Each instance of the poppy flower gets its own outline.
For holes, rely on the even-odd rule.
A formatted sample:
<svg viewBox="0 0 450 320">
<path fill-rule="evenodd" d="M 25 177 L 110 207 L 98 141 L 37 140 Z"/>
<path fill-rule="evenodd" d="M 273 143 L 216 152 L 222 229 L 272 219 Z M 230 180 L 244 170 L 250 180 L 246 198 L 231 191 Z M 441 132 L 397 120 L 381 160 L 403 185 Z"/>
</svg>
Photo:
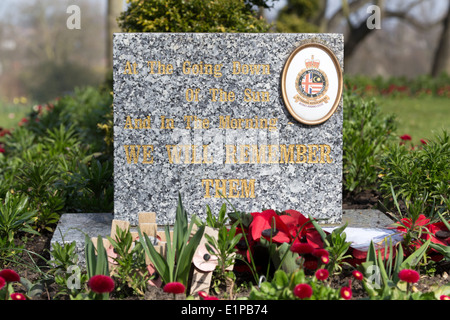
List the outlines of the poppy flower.
<svg viewBox="0 0 450 320">
<path fill-rule="evenodd" d="M 164 286 L 163 291 L 167 293 L 178 294 L 184 293 L 185 289 L 185 287 L 182 283 L 178 282 L 171 282 L 169 283 L 168 283 Z"/>
<path fill-rule="evenodd" d="M 446 246 L 450 245 L 450 232 L 442 221 L 435 223 L 429 225 L 428 228 L 431 234 L 430 236 L 428 233 L 426 239 L 431 238 L 431 242 L 439 244 Z"/>
<path fill-rule="evenodd" d="M 418 272 L 414 270 L 410 269 L 404 269 L 400 271 L 398 275 L 400 280 L 404 281 L 408 283 L 415 283 L 419 281 L 420 280 L 420 276 Z"/>
<path fill-rule="evenodd" d="M 192 260 L 195 267 L 201 271 L 205 272 L 209 272 L 214 271 L 218 264 L 218 259 L 217 255 L 213 254 L 210 253 L 207 249 L 205 244 L 200 244 L 197 248 L 195 252 Z"/>
<path fill-rule="evenodd" d="M 313 291 L 311 286 L 307 284 L 301 284 L 303 283 L 296 285 L 293 290 L 294 295 L 301 299 L 310 298 L 312 295 Z"/>
<path fill-rule="evenodd" d="M 10 296 L 12 300 L 26 300 L 25 294 L 24 296 L 22 293 L 12 293 Z"/>
<path fill-rule="evenodd" d="M 324 269 L 320 269 L 316 271 L 315 276 L 317 279 L 322 281 L 327 279 L 329 275 L 329 274 L 328 270 Z"/>
<path fill-rule="evenodd" d="M 302 243 L 296 242 L 295 244 L 294 242 L 290 248 L 291 251 L 297 253 L 301 255 L 307 254 L 311 254 L 312 253 L 314 249 L 310 244 L 306 243 Z"/>
<path fill-rule="evenodd" d="M 113 280 L 111 277 L 104 275 L 93 275 L 88 282 L 88 286 L 90 287 L 93 292 L 101 294 L 104 293 L 109 293 L 113 291 L 115 285 Z"/>
<path fill-rule="evenodd" d="M 426 226 L 430 221 L 424 214 L 420 214 L 416 221 L 414 222 L 409 218 L 403 218 L 400 220 L 400 224 L 397 228 L 397 230 L 402 232 L 406 232 L 410 230 L 418 230 L 422 227 Z"/>
<path fill-rule="evenodd" d="M 290 233 L 288 228 L 277 213 L 273 210 L 266 210 L 260 213 L 252 213 L 253 218 L 252 222 L 249 227 L 249 230 L 253 240 L 258 241 L 262 236 L 267 239 L 271 238 L 273 242 L 279 243 L 290 242 L 291 238 Z"/>
<path fill-rule="evenodd" d="M 301 237 L 302 236 L 306 234 L 306 228 L 312 226 L 312 224 L 307 222 L 311 221 L 299 212 L 295 210 L 285 210 L 283 215 L 280 215 L 280 218 L 290 230 L 292 237 L 295 237 L 300 230 L 301 227 L 303 229 L 302 230 L 299 236 Z"/>
<path fill-rule="evenodd" d="M 1 271 L 0 272 L 0 277 L 4 279 L 7 283 L 14 282 L 19 282 L 20 280 L 20 276 L 13 270 L 9 269 L 5 269 Z"/>
<path fill-rule="evenodd" d="M 250 233 L 246 228 L 243 229 L 237 226 L 236 230 L 236 234 L 242 234 L 241 240 L 236 244 L 237 253 L 243 256 L 246 256 L 248 261 L 252 260 L 251 259 L 251 255 L 250 252 L 254 246 L 258 242 L 253 239 Z M 240 260 L 237 260 L 235 266 L 234 270 L 236 271 L 238 267 L 238 270 L 242 265 L 242 271 L 246 270 L 251 271 L 248 267 L 243 261 L 241 266 L 240 264 Z M 248 242 L 248 247 L 247 245 Z"/>
<path fill-rule="evenodd" d="M 115 251 L 114 247 L 111 244 L 106 250 L 107 255 L 108 259 L 108 263 L 109 263 L 113 265 L 119 264 L 117 262 L 117 260 L 118 255 Z"/>
<path fill-rule="evenodd" d="M 281 215 L 280 218 L 285 224 L 289 229 L 291 237 L 293 238 L 297 236 L 293 242 L 306 242 L 315 248 L 319 248 L 323 247 L 323 243 L 322 239 L 320 235 L 311 222 L 309 218 L 307 218 L 299 212 L 295 210 L 285 210 L 286 215 Z"/>
<path fill-rule="evenodd" d="M 148 282 L 149 285 L 154 286 L 160 288 L 162 284 L 162 279 L 157 272 L 155 268 L 152 264 L 148 264 L 150 265 L 147 265 L 148 274 L 152 277 Z"/>
</svg>

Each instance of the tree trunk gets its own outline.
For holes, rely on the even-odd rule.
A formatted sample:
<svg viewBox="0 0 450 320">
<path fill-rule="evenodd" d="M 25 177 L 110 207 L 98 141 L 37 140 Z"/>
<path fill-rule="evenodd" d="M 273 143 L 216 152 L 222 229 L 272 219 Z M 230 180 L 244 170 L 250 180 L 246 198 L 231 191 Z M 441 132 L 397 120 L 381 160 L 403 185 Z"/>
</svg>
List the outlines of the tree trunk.
<svg viewBox="0 0 450 320">
<path fill-rule="evenodd" d="M 443 28 L 436 51 L 434 56 L 431 74 L 434 77 L 438 76 L 440 73 L 445 72 L 450 75 L 450 14 L 450 3 L 447 10 L 447 14 L 443 21 Z"/>
<path fill-rule="evenodd" d="M 117 22 L 117 19 L 123 10 L 123 0 L 108 0 L 107 17 L 106 16 L 107 22 L 107 36 L 106 43 L 107 65 L 107 69 L 112 69 L 113 65 L 113 33 L 120 32 L 120 29 Z"/>
</svg>

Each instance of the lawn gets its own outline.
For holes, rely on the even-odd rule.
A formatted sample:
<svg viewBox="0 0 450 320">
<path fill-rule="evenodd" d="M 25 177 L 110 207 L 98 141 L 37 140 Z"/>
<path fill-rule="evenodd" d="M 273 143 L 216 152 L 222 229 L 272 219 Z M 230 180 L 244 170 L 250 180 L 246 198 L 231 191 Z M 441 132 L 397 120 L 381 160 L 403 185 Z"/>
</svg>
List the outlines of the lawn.
<svg viewBox="0 0 450 320">
<path fill-rule="evenodd" d="M 429 139 L 433 138 L 434 134 L 440 132 L 445 128 L 450 133 L 450 100 L 444 97 L 426 96 L 415 97 L 403 96 L 392 96 L 388 97 L 378 97 L 377 100 L 379 102 L 382 112 L 396 115 L 398 126 L 397 131 L 398 135 L 410 134 L 413 144 L 420 144 L 420 139 Z"/>
<path fill-rule="evenodd" d="M 29 113 L 32 111 L 32 106 L 26 103 L 25 104 L 21 103 L 4 103 L 0 102 L 0 127 L 9 129 L 17 126 L 21 119 L 25 117 Z"/>
</svg>

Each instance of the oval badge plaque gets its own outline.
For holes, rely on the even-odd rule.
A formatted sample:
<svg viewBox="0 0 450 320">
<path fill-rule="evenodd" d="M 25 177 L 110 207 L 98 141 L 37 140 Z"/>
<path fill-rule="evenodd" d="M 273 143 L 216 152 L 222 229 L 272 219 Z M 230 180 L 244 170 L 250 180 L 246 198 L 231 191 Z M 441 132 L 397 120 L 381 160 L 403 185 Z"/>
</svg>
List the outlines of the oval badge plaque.
<svg viewBox="0 0 450 320">
<path fill-rule="evenodd" d="M 343 83 L 342 72 L 337 58 L 329 48 L 321 44 L 315 43 L 308 43 L 297 48 L 289 57 L 283 70 L 281 81 L 282 93 L 284 102 L 290 114 L 298 121 L 305 124 L 313 125 L 322 123 L 329 119 L 336 110 L 341 99 L 343 87 Z"/>
</svg>

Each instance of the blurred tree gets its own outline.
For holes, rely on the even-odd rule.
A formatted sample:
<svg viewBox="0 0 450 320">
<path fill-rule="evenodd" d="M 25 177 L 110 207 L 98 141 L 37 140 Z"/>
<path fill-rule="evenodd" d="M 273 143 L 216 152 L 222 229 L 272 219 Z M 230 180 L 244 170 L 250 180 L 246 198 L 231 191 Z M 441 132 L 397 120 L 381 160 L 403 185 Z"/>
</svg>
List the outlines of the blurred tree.
<svg viewBox="0 0 450 320">
<path fill-rule="evenodd" d="M 433 62 L 431 74 L 435 77 L 441 73 L 445 72 L 450 76 L 450 2 L 447 7 L 447 12 L 445 17 L 442 21 L 442 29 L 437 49 L 436 49 Z"/>
<path fill-rule="evenodd" d="M 316 0 L 288 0 L 287 5 L 280 10 L 275 24 L 277 31 L 282 32 L 306 33 L 317 32 L 321 31 L 317 18 L 321 13 L 324 6 L 322 1 Z"/>
<path fill-rule="evenodd" d="M 284 32 L 338 32 L 344 33 L 344 66 L 348 63 L 356 50 L 375 29 L 367 27 L 368 19 L 372 14 L 367 12 L 368 5 L 376 5 L 380 10 L 380 17 L 383 21 L 391 18 L 400 20 L 419 30 L 427 30 L 442 24 L 443 29 L 433 62 L 434 66 L 432 73 L 436 76 L 440 70 L 448 72 L 450 63 L 449 45 L 449 12 L 443 17 L 420 17 L 410 13 L 422 5 L 431 7 L 437 4 L 437 1 L 423 0 L 406 0 L 389 1 L 389 5 L 383 0 L 342 0 L 340 7 L 330 14 L 326 14 L 328 6 L 336 3 L 325 0 L 288 0 L 287 6 L 281 10 L 277 19 L 277 31 Z"/>
<path fill-rule="evenodd" d="M 107 64 L 108 68 L 112 69 L 113 63 L 113 54 L 112 50 L 113 46 L 113 33 L 120 32 L 120 28 L 117 22 L 117 20 L 123 10 L 124 0 L 108 0 L 107 7 L 107 29 L 106 46 L 107 54 L 106 52 L 107 60 Z"/>
<path fill-rule="evenodd" d="M 81 29 L 68 29 L 66 21 L 71 16 L 67 12 L 68 3 L 55 0 L 42 0 L 28 2 L 19 7 L 20 24 L 16 26 L 15 37 L 20 44 L 20 49 L 23 53 L 20 59 L 15 62 L 21 66 L 20 78 L 23 86 L 29 94 L 32 99 L 42 103 L 72 91 L 77 86 L 95 85 L 103 81 L 105 72 L 104 59 L 104 42 L 97 41 L 103 37 L 104 24 L 99 25 L 98 14 L 91 2 L 85 0 L 75 3 L 81 8 Z"/>
<path fill-rule="evenodd" d="M 128 32 L 267 32 L 270 26 L 265 19 L 257 16 L 254 6 L 258 6 L 269 7 L 267 0 L 253 0 L 248 1 L 240 0 L 218 0 L 214 1 L 204 0 L 149 0 L 145 1 L 139 0 L 128 0 L 129 5 L 126 11 L 122 13 L 119 19 L 119 24 L 123 31 Z"/>
</svg>

